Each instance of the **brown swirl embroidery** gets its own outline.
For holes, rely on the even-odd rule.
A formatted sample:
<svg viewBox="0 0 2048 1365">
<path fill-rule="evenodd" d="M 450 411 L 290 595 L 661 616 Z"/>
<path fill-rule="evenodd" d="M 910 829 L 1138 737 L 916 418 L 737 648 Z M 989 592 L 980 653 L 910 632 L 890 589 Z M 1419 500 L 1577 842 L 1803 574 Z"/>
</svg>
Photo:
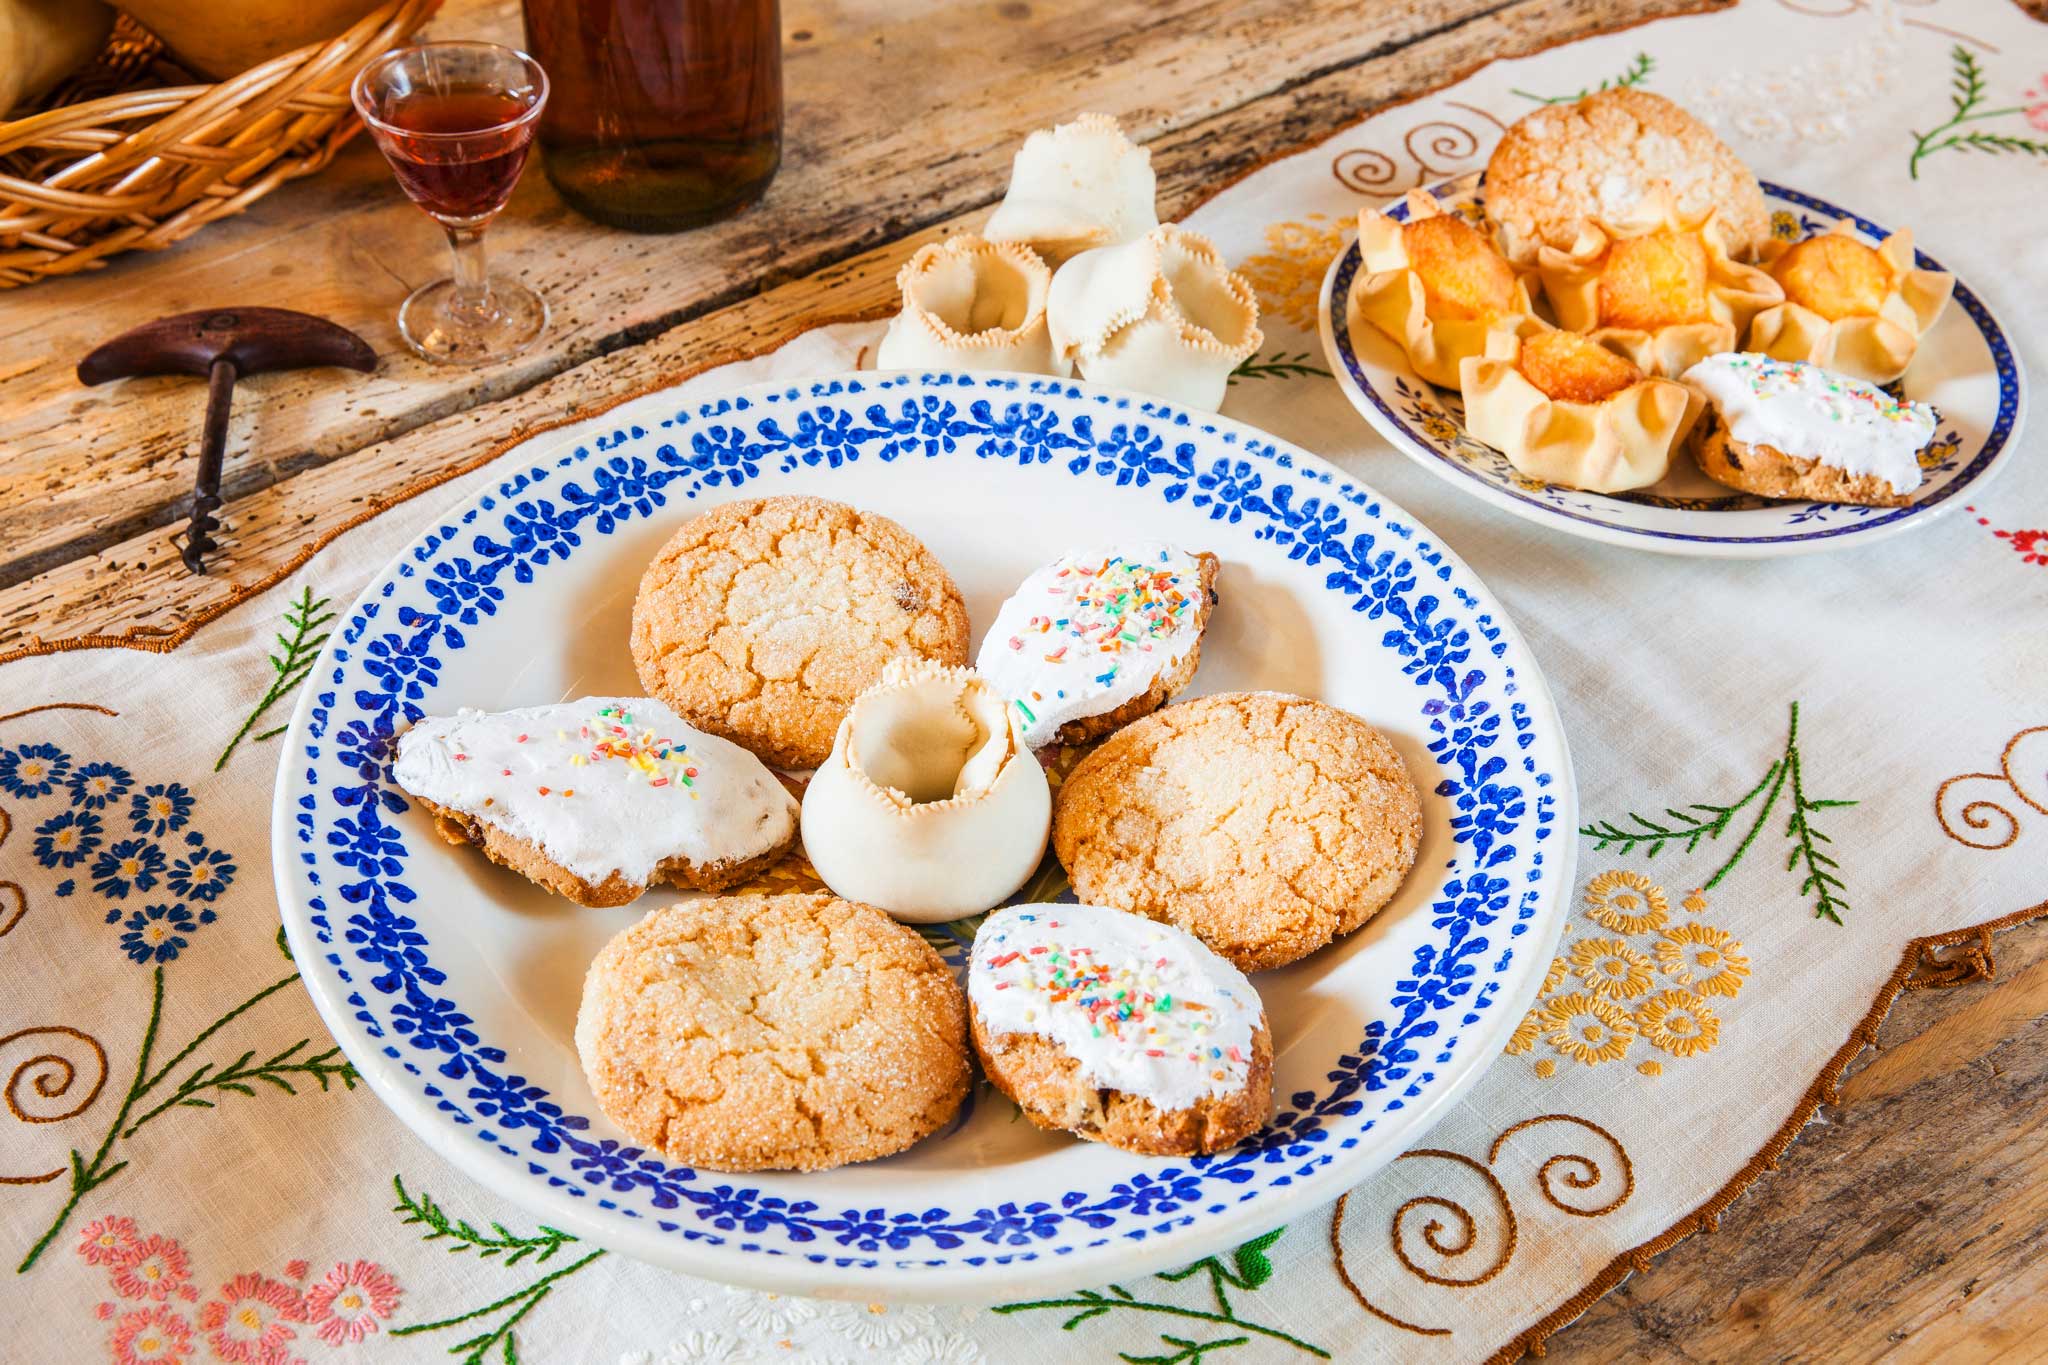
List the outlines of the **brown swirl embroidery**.
<svg viewBox="0 0 2048 1365">
<path fill-rule="evenodd" d="M 1590 1207 L 1565 1196 L 1599 1190 L 1611 1180 L 1598 1159 L 1580 1152 L 1562 1151 L 1549 1156 L 1534 1173 L 1537 1189 L 1549 1205 L 1575 1217 L 1598 1218 L 1621 1208 L 1634 1194 L 1633 1166 L 1622 1143 L 1601 1126 L 1573 1115 L 1549 1114 L 1528 1118 L 1502 1131 L 1491 1144 L 1485 1163 L 1445 1149 L 1417 1149 L 1402 1154 L 1397 1160 L 1426 1159 L 1449 1161 L 1480 1176 L 1495 1202 L 1500 1229 L 1499 1248 L 1487 1266 L 1466 1274 L 1437 1273 L 1418 1263 L 1407 1245 L 1413 1214 L 1427 1214 L 1418 1234 L 1423 1245 L 1447 1263 L 1473 1252 L 1479 1242 L 1479 1222 L 1468 1207 L 1443 1194 L 1420 1194 L 1402 1203 L 1391 1216 L 1388 1238 L 1395 1257 L 1410 1274 L 1425 1283 L 1448 1288 L 1472 1288 L 1489 1282 L 1509 1266 L 1519 1244 L 1520 1229 L 1508 1191 L 1492 1170 L 1511 1137 L 1542 1124 L 1574 1124 L 1602 1137 L 1613 1148 L 1619 1171 L 1620 1192 Z M 1357 1303 L 1370 1315 L 1401 1330 L 1424 1336 L 1450 1336 L 1453 1329 L 1408 1321 L 1371 1302 L 1348 1270 L 1342 1240 L 1349 1192 L 1335 1204 L 1330 1233 L 1336 1275 Z"/>
<path fill-rule="evenodd" d="M 47 711 L 68 709 L 87 710 L 96 712 L 109 717 L 117 717 L 119 713 L 101 705 L 89 703 L 65 702 L 58 702 L 34 706 L 0 715 L 0 723 Z"/>
<path fill-rule="evenodd" d="M 1392 196 L 1456 174 L 1479 155 L 1492 132 L 1476 122 L 1482 120 L 1503 132 L 1508 125 L 1486 109 L 1458 101 L 1445 101 L 1446 106 L 1472 116 L 1472 125 L 1446 117 L 1428 119 L 1414 126 L 1402 136 L 1401 147 L 1416 170 L 1412 181 L 1402 185 L 1404 160 L 1376 148 L 1349 148 L 1335 155 L 1331 167 L 1333 176 L 1346 188 L 1369 196 Z"/>
<path fill-rule="evenodd" d="M 1989 782 L 2006 789 L 1998 794 L 2002 800 L 2008 792 L 2029 808 L 2048 815 L 2048 739 L 2027 743 L 2034 736 L 2048 736 L 2048 724 L 2020 730 L 2008 741 L 2001 754 L 1999 771 L 1961 773 L 1944 780 L 1936 790 L 1934 804 L 1937 820 L 1946 835 L 1965 846 L 1982 850 L 2000 850 L 2017 842 L 2021 829 L 2020 818 L 2012 809 L 1985 795 L 1965 802 L 1952 811 L 1949 793 L 1961 782 Z M 2022 758 L 2019 753 L 2023 745 L 2042 754 Z M 1985 835 L 1978 839 L 1958 829 L 1951 816 L 1967 830 Z"/>
<path fill-rule="evenodd" d="M 79 1083 L 80 1062 L 54 1049 L 62 1044 L 43 1042 L 27 1044 L 29 1054 L 7 1073 L 3 1096 L 8 1110 L 19 1122 L 35 1124 L 58 1122 L 81 1115 L 98 1098 L 108 1078 L 107 1056 L 99 1043 L 89 1035 L 67 1026 L 58 1025 L 23 1029 L 0 1038 L 0 1058 L 22 1040 L 56 1037 L 83 1043 L 89 1049 L 94 1078 L 82 1097 L 60 1109 L 54 1109 L 46 1102 L 66 1100 Z M 0 1176 L 0 1184 L 19 1185 L 44 1183 L 64 1174 L 62 1167 L 36 1175 Z"/>
</svg>

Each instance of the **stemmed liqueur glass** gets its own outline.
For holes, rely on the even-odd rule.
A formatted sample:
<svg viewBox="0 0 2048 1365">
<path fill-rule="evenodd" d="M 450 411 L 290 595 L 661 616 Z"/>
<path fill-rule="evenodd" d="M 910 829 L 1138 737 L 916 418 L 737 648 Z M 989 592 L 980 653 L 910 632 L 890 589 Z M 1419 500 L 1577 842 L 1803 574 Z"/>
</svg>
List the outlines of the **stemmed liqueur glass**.
<svg viewBox="0 0 2048 1365">
<path fill-rule="evenodd" d="M 506 203 L 522 171 L 549 86 L 545 73 L 529 55 L 491 42 L 434 42 L 387 52 L 364 67 L 352 84 L 352 102 L 392 167 L 404 193 L 445 229 L 452 249 L 453 275 L 417 288 L 399 308 L 400 335 L 416 353 L 435 361 L 476 366 L 517 354 L 540 335 L 549 317 L 545 300 L 513 277 L 487 274 L 483 242 L 484 229 Z"/>
</svg>

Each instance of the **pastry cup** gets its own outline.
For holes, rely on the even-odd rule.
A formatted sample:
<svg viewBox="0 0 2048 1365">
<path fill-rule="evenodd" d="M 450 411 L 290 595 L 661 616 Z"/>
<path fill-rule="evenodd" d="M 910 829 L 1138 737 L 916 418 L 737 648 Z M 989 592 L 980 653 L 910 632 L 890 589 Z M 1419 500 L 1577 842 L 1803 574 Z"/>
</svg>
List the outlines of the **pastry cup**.
<svg viewBox="0 0 2048 1365">
<path fill-rule="evenodd" d="M 856 699 L 837 733 L 831 756 L 812 778 L 803 798 L 801 821 L 805 852 L 816 872 L 837 895 L 878 906 L 901 920 L 916 923 L 944 922 L 991 908 L 1017 890 L 1039 866 L 1049 833 L 1051 802 L 1045 771 L 1022 741 L 1012 710 L 994 688 L 973 671 L 920 660 L 892 660 L 879 682 Z"/>
<path fill-rule="evenodd" d="M 1787 361 L 1804 360 L 1870 383 L 1884 384 L 1900 377 L 1911 363 L 1920 337 L 1931 328 L 1947 305 L 1954 286 L 1953 275 L 1914 267 L 1913 234 L 1903 229 L 1888 236 L 1875 249 L 1888 275 L 1888 288 L 1878 313 L 1830 318 L 1789 299 L 1758 314 L 1750 324 L 1745 349 Z M 1797 244 L 1773 241 L 1762 252 L 1766 267 L 1776 262 Z M 1831 232 L 1862 242 L 1846 223 L 1837 222 Z"/>
<path fill-rule="evenodd" d="M 1403 224 L 1378 211 L 1361 211 L 1358 218 L 1358 244 L 1362 264 L 1350 295 L 1356 313 L 1400 345 L 1418 375 L 1430 384 L 1455 389 L 1460 383 L 1459 366 L 1465 358 L 1486 354 L 1488 337 L 1499 331 L 1518 332 L 1541 324 L 1535 321 L 1525 275 L 1518 271 L 1511 304 L 1503 313 L 1469 319 L 1432 313 L 1427 286 L 1414 269 L 1402 233 Z M 1410 223 L 1446 214 L 1433 194 L 1411 190 L 1406 197 Z"/>
<path fill-rule="evenodd" d="M 1703 405 L 1698 395 L 1678 381 L 1648 375 L 1595 403 L 1550 398 L 1521 374 L 1514 363 L 1518 338 L 1497 338 L 1489 356 L 1467 358 L 1459 367 L 1467 433 L 1499 450 L 1521 474 L 1552 483 L 1604 494 L 1646 487 L 1664 478 Z"/>
<path fill-rule="evenodd" d="M 990 240 L 1020 242 L 1037 251 L 1054 268 L 1084 250 L 1132 241 L 1157 226 L 1156 183 L 1148 150 L 1131 143 L 1114 117 L 1090 113 L 1052 129 L 1032 131 L 1014 158 L 1010 185 L 982 233 Z"/>
<path fill-rule="evenodd" d="M 1188 406 L 1213 411 L 1221 405 L 1230 373 L 1262 344 L 1256 297 L 1249 281 L 1229 270 L 1208 238 L 1170 223 L 1156 227 L 1135 240 L 1083 252 L 1059 268 L 1053 279 L 1047 313 L 1056 355 L 1071 360 L 1086 380 L 1148 392 Z"/>
<path fill-rule="evenodd" d="M 1625 221 L 1586 220 L 1569 251 L 1546 245 L 1537 252 L 1537 272 L 1559 326 L 1579 333 L 1627 358 L 1650 375 L 1674 379 L 1706 356 L 1733 350 L 1754 316 L 1784 301 L 1783 290 L 1766 271 L 1734 261 L 1728 249 L 1726 233 L 1715 211 L 1688 220 L 1681 215 L 1667 188 L 1659 184 L 1638 206 L 1638 211 Z M 1706 255 L 1705 318 L 1648 329 L 1611 325 L 1602 315 L 1601 272 L 1615 243 L 1666 231 L 1697 240 Z"/>
<path fill-rule="evenodd" d="M 920 248 L 896 275 L 903 306 L 889 327 L 877 351 L 877 368 L 1017 371 L 1065 377 L 1071 364 L 1054 353 L 1045 315 L 1052 274 L 1031 250 L 1017 243 L 988 241 L 974 234 L 961 234 Z"/>
</svg>

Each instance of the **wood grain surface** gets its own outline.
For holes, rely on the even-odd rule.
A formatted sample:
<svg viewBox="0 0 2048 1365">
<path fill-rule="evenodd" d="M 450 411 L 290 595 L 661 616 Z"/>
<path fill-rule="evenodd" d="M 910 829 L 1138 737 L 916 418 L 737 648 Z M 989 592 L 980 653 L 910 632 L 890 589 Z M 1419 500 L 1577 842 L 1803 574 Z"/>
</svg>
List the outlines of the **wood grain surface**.
<svg viewBox="0 0 2048 1365">
<path fill-rule="evenodd" d="M 359 140 L 323 175 L 293 184 L 163 256 L 128 256 L 101 272 L 0 296 L 0 661 L 39 648 L 121 644 L 161 648 L 282 574 L 329 536 L 485 460 L 504 444 L 697 369 L 767 350 L 821 320 L 885 312 L 896 267 L 918 245 L 979 221 L 1002 191 L 1012 148 L 1023 132 L 1086 108 L 1117 114 L 1154 152 L 1164 216 L 1174 217 L 1255 166 L 1482 65 L 1660 14 L 1710 7 L 1695 0 L 1389 0 L 1348 4 L 1271 0 L 783 0 L 790 100 L 786 167 L 763 206 L 723 226 L 670 238 L 600 230 L 569 213 L 539 174 L 528 174 L 491 240 L 499 264 L 550 295 L 556 318 L 544 342 L 517 362 L 476 372 L 427 367 L 399 347 L 391 315 L 406 291 L 445 269 L 439 234 L 399 196 L 378 154 Z M 2037 1360 L 2048 1354 L 2048 921 L 2000 936 L 1995 979 L 1905 995 L 1833 1104 L 1711 1234 L 1681 1244 L 1549 1341 L 1549 1356 L 1569 1361 Z M 287 303 L 358 329 L 383 357 L 370 378 L 315 372 L 257 377 L 238 387 L 219 571 L 203 579 L 184 573 L 171 538 L 186 510 L 204 386 L 164 379 L 82 390 L 71 367 L 96 342 L 158 315 L 222 303 Z M 515 38 L 516 0 L 450 0 L 432 34 Z"/>
</svg>

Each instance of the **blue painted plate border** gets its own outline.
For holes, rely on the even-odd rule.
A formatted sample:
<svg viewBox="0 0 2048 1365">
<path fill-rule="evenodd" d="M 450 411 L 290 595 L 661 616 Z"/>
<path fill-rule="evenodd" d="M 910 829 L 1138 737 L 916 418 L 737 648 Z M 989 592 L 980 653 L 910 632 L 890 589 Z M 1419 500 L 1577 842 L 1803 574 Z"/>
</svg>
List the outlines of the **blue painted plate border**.
<svg viewBox="0 0 2048 1365">
<path fill-rule="evenodd" d="M 1490 479 L 1467 463 L 1446 455 L 1398 414 L 1364 369 L 1352 342 L 1347 300 L 1362 259 L 1354 238 L 1333 263 L 1324 294 L 1327 349 L 1355 390 L 1371 404 L 1383 433 L 1433 471 L 1452 471 L 1455 483 L 1467 480 L 1534 510 L 1533 520 L 1547 522 L 1554 517 L 1598 527 L 1618 539 L 1638 538 L 1729 547 L 1786 545 L 1801 546 L 1880 530 L 1927 514 L 1986 477 L 2015 436 L 2024 409 L 2022 376 L 2007 335 L 1978 296 L 1958 277 L 1952 297 L 1980 332 L 1992 356 L 1999 385 L 1998 409 L 1983 443 L 1960 474 L 1903 509 L 1847 509 L 1874 513 L 1850 522 L 1770 535 L 1732 535 L 1654 529 L 1631 525 Z M 1864 217 L 1808 194 L 1769 182 L 1760 182 L 1767 201 L 1774 200 L 1849 222 L 1874 241 L 1890 233 Z M 1470 173 L 1428 188 L 1436 199 L 1451 198 L 1483 184 L 1483 173 Z M 1916 264 L 1925 270 L 1945 269 L 1924 251 L 1916 249 Z M 1784 504 L 1795 524 L 1804 517 L 1800 510 L 1825 504 Z M 1395 203 L 1385 210 L 1391 218 L 1406 220 L 1407 204 Z M 1576 493 L 1585 508 L 1597 508 L 1603 495 Z M 1691 515 L 1712 516 L 1704 509 Z"/>
<path fill-rule="evenodd" d="M 660 395 L 620 411 L 611 430 L 525 467 L 441 518 L 364 591 L 333 638 L 294 719 L 280 773 L 274 834 L 280 899 L 294 952 L 331 1027 L 387 1101 L 449 1156 L 473 1140 L 534 1186 L 724 1255 L 794 1258 L 904 1293 L 897 1271 L 1009 1265 L 1160 1238 L 1199 1223 L 1238 1224 L 1248 1204 L 1291 1205 L 1365 1173 L 1345 1157 L 1376 1124 L 1409 1107 L 1434 1110 L 1479 1074 L 1472 1026 L 1523 1006 L 1538 973 L 1502 991 L 1517 952 L 1549 953 L 1568 892 L 1574 795 L 1564 734 L 1526 648 L 1472 573 L 1396 507 L 1322 463 L 1235 423 L 1068 382 L 1008 375 L 857 376 L 761 388 L 672 407 L 643 426 L 624 414 L 657 411 Z M 1437 772 L 1419 775 L 1453 805 L 1453 859 L 1436 872 L 1430 932 L 1386 1006 L 1314 1089 L 1294 1092 L 1260 1136 L 1218 1157 L 1154 1162 L 1104 1188 L 1044 1191 L 978 1209 L 843 1207 L 826 1176 L 803 1177 L 817 1198 L 786 1198 L 734 1177 L 690 1170 L 591 1132 L 592 1122 L 507 1067 L 507 1050 L 479 1034 L 435 961 L 433 926 L 406 874 L 422 831 L 389 773 L 395 736 L 419 717 L 463 702 L 440 688 L 443 664 L 529 583 L 625 525 L 679 514 L 701 494 L 733 492 L 772 473 L 801 475 L 805 491 L 832 493 L 831 473 L 862 460 L 1002 460 L 1084 486 L 1104 481 L 1252 528 L 1349 603 L 1366 648 L 1389 650 L 1411 682 Z M 766 1282 L 769 1276 L 689 1258 L 697 1273 Z M 1129 1273 L 1122 1252 L 1102 1272 Z"/>
</svg>

